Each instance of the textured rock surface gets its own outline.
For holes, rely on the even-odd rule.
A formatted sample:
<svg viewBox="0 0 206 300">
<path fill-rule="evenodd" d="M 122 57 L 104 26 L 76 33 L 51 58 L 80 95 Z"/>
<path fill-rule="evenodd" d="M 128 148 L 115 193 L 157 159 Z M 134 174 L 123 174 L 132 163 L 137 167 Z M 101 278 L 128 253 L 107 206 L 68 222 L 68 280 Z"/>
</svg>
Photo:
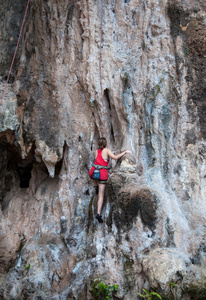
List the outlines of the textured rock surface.
<svg viewBox="0 0 206 300">
<path fill-rule="evenodd" d="M 119 284 L 118 299 L 137 299 L 137 291 L 144 289 L 155 290 L 167 299 L 171 297 L 185 300 L 206 299 L 206 202 L 206 149 L 205 94 L 206 6 L 205 1 L 151 0 L 103 1 L 103 34 L 101 47 L 101 0 L 79 0 L 50 1 L 36 0 L 30 3 L 19 51 L 8 88 L 0 110 L 0 229 L 0 299 L 93 299 L 88 289 L 95 278 L 101 277 L 102 281 Z M 94 218 L 97 198 L 88 175 L 98 137 L 104 135 L 104 122 L 109 146 L 114 151 L 118 152 L 129 147 L 133 153 L 116 163 L 112 162 L 103 211 L 104 222 L 101 226 Z M 0 47 L 0 92 L 2 93 L 27 1 L 10 1 L 0 1 Z M 101 98 L 100 61 L 100 46 L 102 57 L 101 61 L 103 96 L 103 103 Z M 170 282 L 177 284 L 173 289 Z"/>
</svg>

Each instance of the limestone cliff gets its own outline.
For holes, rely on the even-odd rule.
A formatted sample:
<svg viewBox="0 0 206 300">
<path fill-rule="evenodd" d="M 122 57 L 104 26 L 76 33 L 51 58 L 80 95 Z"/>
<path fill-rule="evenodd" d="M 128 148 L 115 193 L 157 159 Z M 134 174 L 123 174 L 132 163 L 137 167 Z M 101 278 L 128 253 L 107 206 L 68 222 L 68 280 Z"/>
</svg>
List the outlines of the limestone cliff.
<svg viewBox="0 0 206 300">
<path fill-rule="evenodd" d="M 19 48 L 8 86 L 0 110 L 0 275 L 0 299 L 93 299 L 89 290 L 94 279 L 99 277 L 106 283 L 115 283 L 120 287 L 115 299 L 134 300 L 143 288 L 156 291 L 165 299 L 201 300 L 206 299 L 206 119 L 206 59 L 206 4 L 204 0 L 78 0 L 31 0 Z M 18 36 L 27 1 L 0 0 L 0 94 L 2 95 Z M 106 133 L 109 147 L 117 153 L 127 148 L 133 152 L 116 163 L 112 162 L 103 211 L 104 224 L 99 224 L 94 218 L 97 199 L 88 172 L 93 160 L 98 138 Z M 103 90 L 103 99 L 101 95 L 101 83 Z M 171 282 L 177 285 L 172 287 Z"/>
</svg>

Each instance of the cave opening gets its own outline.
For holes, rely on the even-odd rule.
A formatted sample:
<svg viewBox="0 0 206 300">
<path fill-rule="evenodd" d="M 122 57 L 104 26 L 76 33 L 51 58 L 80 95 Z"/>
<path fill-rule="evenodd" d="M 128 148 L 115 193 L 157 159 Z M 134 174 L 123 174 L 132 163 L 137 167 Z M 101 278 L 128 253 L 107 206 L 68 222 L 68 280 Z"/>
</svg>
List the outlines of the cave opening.
<svg viewBox="0 0 206 300">
<path fill-rule="evenodd" d="M 2 184 L 4 187 L 5 191 L 9 191 L 12 183 L 17 182 L 20 188 L 28 188 L 31 177 L 31 172 L 33 167 L 34 155 L 34 144 L 32 147 L 27 157 L 24 159 L 20 156 L 19 148 L 13 143 L 15 139 L 13 132 L 9 131 L 4 135 L 0 137 L 0 152 L 1 156 L 0 167 L 0 175 L 3 180 Z"/>
<path fill-rule="evenodd" d="M 25 190 L 33 186 L 40 184 L 41 180 L 45 179 L 49 175 L 48 170 L 46 166 L 43 161 L 36 156 L 35 151 L 35 144 L 34 142 L 27 156 L 23 159 L 21 155 L 21 150 L 16 140 L 15 132 L 11 130 L 9 130 L 0 133 L 0 204 L 3 212 L 8 206 L 10 201 L 20 189 Z M 68 147 L 65 142 L 63 149 L 63 158 L 58 161 L 55 167 L 55 177 L 59 176 L 63 167 L 65 168 L 65 162 L 67 165 L 67 160 L 66 155 Z M 34 177 L 32 182 L 32 176 Z"/>
<path fill-rule="evenodd" d="M 20 184 L 20 188 L 27 188 L 29 187 L 29 183 L 31 178 L 31 173 L 33 166 L 33 161 L 31 161 L 28 159 L 23 159 L 25 160 L 20 160 L 20 161 L 16 163 L 16 169 L 19 176 Z"/>
<path fill-rule="evenodd" d="M 22 192 L 30 187 L 31 181 L 33 175 L 38 176 L 38 180 L 35 176 L 34 179 L 36 184 L 42 178 L 49 176 L 48 171 L 43 161 L 37 161 L 35 153 L 35 145 L 34 142 L 27 156 L 23 159 L 21 156 L 20 148 L 16 141 L 15 134 L 13 130 L 7 130 L 7 131 L 0 133 L 0 206 L 4 212 L 7 208 L 12 198 L 22 190 Z M 57 168 L 57 172 L 58 174 L 62 162 L 60 162 Z"/>
<path fill-rule="evenodd" d="M 31 149 L 28 156 L 24 159 L 21 157 L 19 149 L 14 143 L 15 141 L 15 134 L 13 130 L 8 130 L 0 134 L 0 202 L 3 212 L 8 206 L 10 201 L 15 194 L 20 189 L 28 188 L 30 182 L 31 176 L 31 172 L 33 167 L 34 155 L 34 145 Z"/>
</svg>

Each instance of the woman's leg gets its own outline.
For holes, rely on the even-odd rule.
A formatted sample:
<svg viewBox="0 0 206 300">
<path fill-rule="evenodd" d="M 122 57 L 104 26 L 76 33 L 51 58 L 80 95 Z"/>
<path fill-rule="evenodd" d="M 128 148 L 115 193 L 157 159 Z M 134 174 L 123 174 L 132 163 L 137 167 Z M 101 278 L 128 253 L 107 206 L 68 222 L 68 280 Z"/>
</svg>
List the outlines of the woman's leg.
<svg viewBox="0 0 206 300">
<path fill-rule="evenodd" d="M 98 186 L 98 181 L 94 179 L 92 179 L 95 187 Z"/>
<path fill-rule="evenodd" d="M 103 207 L 104 195 L 106 185 L 104 184 L 99 183 L 99 188 L 98 199 L 97 208 L 97 212 L 100 216 L 101 215 L 102 205 Z"/>
</svg>

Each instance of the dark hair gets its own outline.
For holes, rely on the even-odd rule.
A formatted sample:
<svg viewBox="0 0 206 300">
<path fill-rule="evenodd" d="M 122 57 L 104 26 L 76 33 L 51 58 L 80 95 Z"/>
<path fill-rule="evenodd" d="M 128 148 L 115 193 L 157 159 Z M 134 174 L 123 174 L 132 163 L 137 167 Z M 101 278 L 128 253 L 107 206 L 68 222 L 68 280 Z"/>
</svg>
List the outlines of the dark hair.
<svg viewBox="0 0 206 300">
<path fill-rule="evenodd" d="M 98 146 L 100 150 L 101 148 L 101 150 L 107 146 L 107 142 L 106 138 L 103 137 L 98 140 Z"/>
</svg>

